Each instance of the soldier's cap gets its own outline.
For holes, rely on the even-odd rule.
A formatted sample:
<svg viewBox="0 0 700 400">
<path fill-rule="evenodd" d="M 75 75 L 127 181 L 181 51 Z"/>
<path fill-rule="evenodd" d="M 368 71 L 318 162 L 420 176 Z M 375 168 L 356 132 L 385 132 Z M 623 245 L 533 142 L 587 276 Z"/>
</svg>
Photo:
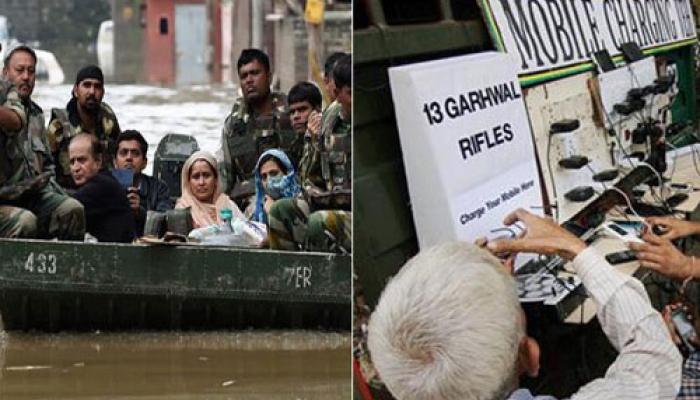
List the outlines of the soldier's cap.
<svg viewBox="0 0 700 400">
<path fill-rule="evenodd" d="M 98 80 L 102 85 L 104 83 L 104 79 L 103 74 L 101 70 L 98 66 L 94 65 L 88 65 L 79 70 L 77 74 L 75 84 L 77 85 L 82 81 L 86 79 L 94 79 Z"/>
</svg>

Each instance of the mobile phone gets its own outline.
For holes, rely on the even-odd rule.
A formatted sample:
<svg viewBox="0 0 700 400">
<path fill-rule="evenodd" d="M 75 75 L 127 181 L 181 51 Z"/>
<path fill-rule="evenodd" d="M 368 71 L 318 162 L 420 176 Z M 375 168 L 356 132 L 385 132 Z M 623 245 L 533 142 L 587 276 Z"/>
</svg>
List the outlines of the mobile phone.
<svg viewBox="0 0 700 400">
<path fill-rule="evenodd" d="M 487 242 L 491 242 L 501 240 L 508 240 L 514 238 L 514 234 L 510 229 L 504 228 L 498 228 L 490 231 L 485 237 Z M 509 252 L 504 252 L 502 253 L 495 254 L 497 258 L 502 260 L 506 260 L 513 254 Z"/>
<path fill-rule="evenodd" d="M 607 254 L 605 257 L 608 262 L 612 265 L 620 264 L 632 261 L 637 259 L 636 255 L 636 251 L 630 250 L 626 250 Z"/>
<path fill-rule="evenodd" d="M 614 62 L 608 51 L 606 49 L 596 52 L 594 52 L 592 56 L 592 60 L 596 67 L 597 67 L 598 73 L 602 73 L 611 71 L 615 69 L 616 67 Z"/>
<path fill-rule="evenodd" d="M 128 190 L 129 187 L 132 187 L 134 178 L 134 173 L 132 169 L 119 169 L 115 168 L 111 170 L 111 173 L 114 177 L 117 180 L 124 190 Z"/>
<path fill-rule="evenodd" d="M 686 312 L 682 308 L 678 308 L 672 312 L 671 318 L 675 326 L 682 341 L 683 345 L 689 352 L 693 352 L 697 349 L 693 346 L 690 341 L 690 337 L 697 336 L 695 329 L 693 325 L 688 319 Z"/>
<path fill-rule="evenodd" d="M 692 190 L 692 187 L 690 185 L 683 183 L 672 183 L 670 184 L 671 188 L 672 188 L 679 191 L 687 191 Z"/>
<path fill-rule="evenodd" d="M 644 224 L 642 221 L 634 220 L 613 220 L 614 224 L 618 225 L 620 227 L 629 232 L 632 231 L 638 235 L 642 235 L 641 234 L 644 228 Z"/>
<path fill-rule="evenodd" d="M 642 241 L 639 236 L 639 232 L 633 229 L 628 230 L 614 222 L 608 221 L 601 226 L 601 230 L 609 234 L 622 240 L 627 243 L 634 242 L 641 243 Z"/>
</svg>

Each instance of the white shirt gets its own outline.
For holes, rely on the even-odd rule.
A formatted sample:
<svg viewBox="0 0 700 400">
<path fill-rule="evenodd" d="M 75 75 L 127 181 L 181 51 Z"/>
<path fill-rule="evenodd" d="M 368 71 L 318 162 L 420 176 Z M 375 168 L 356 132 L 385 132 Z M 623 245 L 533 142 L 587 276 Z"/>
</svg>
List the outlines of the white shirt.
<svg viewBox="0 0 700 400">
<path fill-rule="evenodd" d="M 650 302 L 643 286 L 638 280 L 616 270 L 594 249 L 589 247 L 579 254 L 573 261 L 574 268 L 597 307 L 597 314 L 601 327 L 612 344 L 620 353 L 603 378 L 596 379 L 582 387 L 570 399 L 575 400 L 632 399 L 636 400 L 651 399 L 675 399 L 679 389 L 681 380 L 682 358 L 678 350 L 671 340 L 668 330 L 660 314 L 650 306 Z M 512 394 L 511 399 L 528 399 L 526 391 L 520 390 Z"/>
</svg>

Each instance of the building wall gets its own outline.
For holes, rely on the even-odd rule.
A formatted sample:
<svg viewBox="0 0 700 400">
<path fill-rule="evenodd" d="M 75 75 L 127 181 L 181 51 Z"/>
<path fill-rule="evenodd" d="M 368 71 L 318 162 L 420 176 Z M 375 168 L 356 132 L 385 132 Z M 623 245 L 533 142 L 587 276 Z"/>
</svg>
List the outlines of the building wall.
<svg viewBox="0 0 700 400">
<path fill-rule="evenodd" d="M 174 42 L 175 32 L 174 16 L 175 14 L 175 3 L 171 0 L 148 0 L 146 10 L 146 28 L 144 52 L 144 68 L 146 81 L 153 84 L 168 85 L 173 83 L 175 79 L 175 46 Z M 161 20 L 167 24 L 167 32 L 161 32 Z"/>
<path fill-rule="evenodd" d="M 144 73 L 144 34 L 146 23 L 146 3 L 141 0 L 112 0 L 112 17 L 114 24 L 114 65 L 115 71 L 114 81 L 123 83 L 143 82 L 145 78 Z"/>
<path fill-rule="evenodd" d="M 250 47 L 251 37 L 251 7 L 250 0 L 235 0 L 233 8 L 233 28 L 232 49 L 231 53 L 232 61 L 232 78 L 234 83 L 238 84 L 237 65 L 237 60 L 243 49 Z"/>
<path fill-rule="evenodd" d="M 210 81 L 218 83 L 222 82 L 223 67 L 222 64 L 222 49 L 223 45 L 222 32 L 223 27 L 222 22 L 222 9 L 220 0 L 209 0 L 210 7 L 209 8 L 210 46 L 209 64 L 210 66 Z"/>
<path fill-rule="evenodd" d="M 221 36 L 222 44 L 221 48 L 222 52 L 220 59 L 221 63 L 221 82 L 232 82 L 234 71 L 232 67 L 233 51 L 233 0 L 222 0 L 221 13 L 221 24 L 222 34 Z"/>
<path fill-rule="evenodd" d="M 284 62 L 279 63 L 276 67 L 280 78 L 280 89 L 287 92 L 296 82 L 308 80 L 308 50 L 307 45 L 308 37 L 303 17 L 291 17 L 283 19 L 282 49 L 287 49 L 283 53 Z M 351 16 L 349 12 L 334 12 L 326 17 L 322 36 L 323 46 L 320 62 L 321 70 L 327 55 L 337 51 L 350 52 L 352 47 Z"/>
<path fill-rule="evenodd" d="M 175 9 L 177 4 L 208 4 L 207 23 L 209 28 L 208 37 L 208 69 L 210 82 L 220 82 L 222 73 L 221 52 L 221 12 L 219 0 L 147 0 L 146 11 L 146 21 L 144 49 L 144 63 L 145 79 L 148 83 L 162 85 L 173 85 L 176 81 L 177 68 L 176 63 L 176 52 L 175 33 L 178 28 L 175 24 Z M 161 32 L 161 20 L 167 21 L 167 33 Z"/>
</svg>

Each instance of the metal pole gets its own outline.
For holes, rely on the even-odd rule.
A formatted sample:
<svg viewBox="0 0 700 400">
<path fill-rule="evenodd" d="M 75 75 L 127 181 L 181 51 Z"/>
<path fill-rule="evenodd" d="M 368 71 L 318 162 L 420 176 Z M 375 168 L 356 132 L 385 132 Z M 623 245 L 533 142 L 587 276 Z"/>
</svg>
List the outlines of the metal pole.
<svg viewBox="0 0 700 400">
<path fill-rule="evenodd" d="M 253 48 L 262 49 L 263 45 L 263 35 L 264 13 L 264 0 L 252 0 L 252 29 L 251 44 Z"/>
</svg>

